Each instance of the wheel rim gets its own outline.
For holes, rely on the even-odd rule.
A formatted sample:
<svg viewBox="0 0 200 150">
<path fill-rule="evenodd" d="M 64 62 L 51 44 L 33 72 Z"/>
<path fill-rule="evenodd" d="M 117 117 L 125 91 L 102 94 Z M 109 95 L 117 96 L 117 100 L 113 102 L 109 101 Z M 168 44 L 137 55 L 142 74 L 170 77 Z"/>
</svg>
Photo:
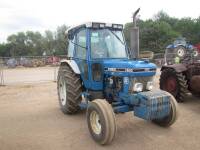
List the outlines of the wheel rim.
<svg viewBox="0 0 200 150">
<path fill-rule="evenodd" d="M 175 78 L 174 77 L 170 77 L 168 78 L 167 78 L 165 83 L 164 90 L 169 92 L 175 96 L 176 96 L 177 88 L 177 83 Z"/>
<path fill-rule="evenodd" d="M 197 57 L 198 55 L 198 51 L 195 50 L 193 53 L 194 57 Z"/>
<path fill-rule="evenodd" d="M 67 97 L 66 88 L 66 84 L 63 78 L 61 77 L 59 81 L 59 93 L 61 104 L 64 105 L 66 104 L 66 95 Z"/>
<path fill-rule="evenodd" d="M 181 49 L 178 49 L 177 53 L 179 57 L 183 57 L 185 54 L 185 53 L 184 49 L 180 48 Z"/>
<path fill-rule="evenodd" d="M 90 115 L 90 121 L 91 127 L 94 133 L 96 134 L 100 134 L 101 132 L 101 128 L 102 130 L 101 126 L 99 114 L 95 111 L 92 111 Z"/>
</svg>

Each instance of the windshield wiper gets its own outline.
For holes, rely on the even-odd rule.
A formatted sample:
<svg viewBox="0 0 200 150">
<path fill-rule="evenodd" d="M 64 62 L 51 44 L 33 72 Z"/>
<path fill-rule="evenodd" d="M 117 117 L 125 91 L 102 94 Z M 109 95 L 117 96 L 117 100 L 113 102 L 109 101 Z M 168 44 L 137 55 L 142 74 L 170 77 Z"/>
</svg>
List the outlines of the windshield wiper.
<svg viewBox="0 0 200 150">
<path fill-rule="evenodd" d="M 70 40 L 71 43 L 82 48 L 87 49 L 87 48 L 78 44 L 73 42 L 74 41 Z"/>
<path fill-rule="evenodd" d="M 118 35 L 111 30 L 109 31 L 124 45 L 126 44 L 120 39 Z"/>
</svg>

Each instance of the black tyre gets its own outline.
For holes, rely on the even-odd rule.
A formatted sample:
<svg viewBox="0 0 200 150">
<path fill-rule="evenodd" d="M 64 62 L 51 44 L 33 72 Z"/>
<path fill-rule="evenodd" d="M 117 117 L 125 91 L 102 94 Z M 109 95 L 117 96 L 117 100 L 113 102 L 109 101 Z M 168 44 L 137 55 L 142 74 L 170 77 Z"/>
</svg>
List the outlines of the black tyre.
<svg viewBox="0 0 200 150">
<path fill-rule="evenodd" d="M 183 102 L 186 96 L 187 96 L 188 88 L 187 80 L 186 80 L 184 75 L 181 73 L 177 73 L 174 69 L 170 68 L 166 68 L 168 69 L 164 69 L 161 74 L 160 79 L 160 89 L 164 90 L 170 93 L 175 97 L 178 102 Z"/>
<path fill-rule="evenodd" d="M 72 69 L 67 65 L 61 65 L 58 72 L 57 85 L 58 96 L 59 100 L 59 104 L 61 109 L 63 113 L 68 114 L 72 114 L 76 113 L 79 109 L 79 104 L 81 101 L 82 84 L 81 83 L 80 76 L 74 73 Z"/>
<path fill-rule="evenodd" d="M 111 143 L 114 138 L 116 131 L 116 126 L 115 115 L 113 111 L 113 109 L 109 103 L 105 100 L 100 99 L 96 99 L 90 103 L 88 107 L 86 117 L 87 115 L 87 122 L 89 131 L 93 139 L 98 143 L 103 145 Z"/>
<path fill-rule="evenodd" d="M 175 123 L 176 119 L 177 121 L 178 115 L 178 105 L 175 98 L 170 93 L 166 93 L 170 96 L 170 107 L 171 105 L 170 113 L 169 115 L 161 119 L 157 119 L 153 120 L 154 123 L 160 126 L 164 127 L 168 127 Z"/>
</svg>

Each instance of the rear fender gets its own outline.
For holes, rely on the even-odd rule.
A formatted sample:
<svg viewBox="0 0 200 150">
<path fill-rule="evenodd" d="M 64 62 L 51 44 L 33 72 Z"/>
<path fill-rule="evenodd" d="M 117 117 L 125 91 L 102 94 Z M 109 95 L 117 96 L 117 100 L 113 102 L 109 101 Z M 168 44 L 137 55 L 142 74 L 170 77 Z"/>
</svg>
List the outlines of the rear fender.
<svg viewBox="0 0 200 150">
<path fill-rule="evenodd" d="M 60 61 L 61 65 L 62 65 L 66 64 L 70 66 L 70 68 L 75 72 L 73 73 L 80 74 L 80 70 L 77 64 L 74 60 L 72 60 L 64 59 Z"/>
<path fill-rule="evenodd" d="M 177 72 L 179 73 L 183 72 L 187 70 L 186 66 L 182 64 L 174 64 L 172 65 L 162 66 L 161 71 L 162 71 L 169 68 L 173 69 Z"/>
</svg>

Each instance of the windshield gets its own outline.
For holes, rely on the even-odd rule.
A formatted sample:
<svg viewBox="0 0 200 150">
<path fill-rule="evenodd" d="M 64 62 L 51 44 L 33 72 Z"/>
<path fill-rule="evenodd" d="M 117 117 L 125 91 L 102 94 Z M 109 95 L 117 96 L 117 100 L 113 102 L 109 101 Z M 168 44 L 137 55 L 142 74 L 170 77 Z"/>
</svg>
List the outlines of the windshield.
<svg viewBox="0 0 200 150">
<path fill-rule="evenodd" d="M 127 58 L 127 56 L 124 39 L 122 33 L 122 31 L 119 31 L 107 29 L 92 29 L 91 32 L 91 56 L 93 59 L 98 58 Z"/>
<path fill-rule="evenodd" d="M 174 41 L 174 45 L 178 45 L 181 44 L 182 45 L 186 45 L 186 42 L 185 38 L 179 38 Z"/>
</svg>

